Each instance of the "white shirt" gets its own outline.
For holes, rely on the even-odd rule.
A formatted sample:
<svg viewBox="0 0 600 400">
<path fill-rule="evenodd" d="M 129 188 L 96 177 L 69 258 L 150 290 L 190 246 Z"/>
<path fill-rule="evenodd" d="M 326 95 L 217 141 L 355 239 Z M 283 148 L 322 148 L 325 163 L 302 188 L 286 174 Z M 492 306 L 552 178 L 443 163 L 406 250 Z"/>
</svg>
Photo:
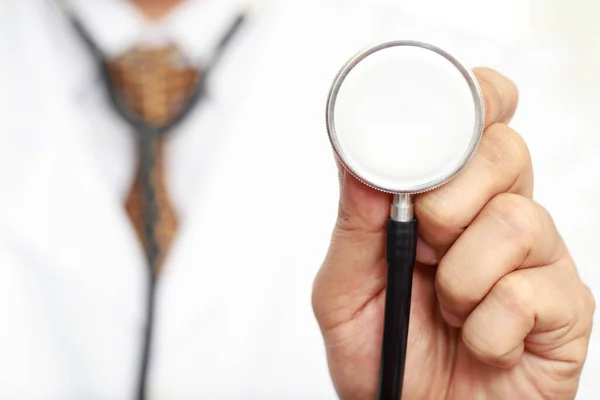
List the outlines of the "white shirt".
<svg viewBox="0 0 600 400">
<path fill-rule="evenodd" d="M 200 69 L 213 61 L 216 46 L 241 14 L 257 14 L 257 7 L 251 8 L 248 3 L 240 0 L 212 1 L 190 1 L 182 3 L 166 19 L 153 23 L 149 21 L 130 2 L 119 0 L 104 0 L 100 1 L 76 0 L 67 3 L 108 59 L 117 57 L 137 46 L 162 46 L 175 43 L 189 63 Z M 217 101 L 213 98 L 224 91 L 215 89 L 197 107 L 191 118 L 171 131 L 166 160 L 166 180 L 172 202 L 184 221 L 189 202 L 202 187 L 204 171 L 211 166 L 211 159 L 216 153 L 221 131 L 228 128 L 222 126 L 235 112 L 236 98 Z M 136 164 L 135 133 L 106 107 L 107 101 L 100 72 L 95 65 L 89 65 L 90 55 L 86 48 L 81 49 L 81 41 L 71 32 L 67 32 L 68 38 L 79 42 L 74 44 L 80 51 L 71 51 L 68 55 L 71 65 L 82 65 L 79 78 L 74 87 L 74 95 L 78 95 L 78 104 L 91 119 L 97 117 L 99 110 L 103 121 L 112 121 L 111 127 L 104 126 L 102 121 L 98 121 L 98 129 L 90 130 L 90 139 L 102 173 L 106 174 L 106 179 L 125 199 L 130 189 Z M 246 83 L 239 78 L 227 84 L 234 87 L 230 92 L 232 97 L 241 97 Z M 65 18 L 61 15 L 54 15 L 57 19 Z M 214 86 L 214 79 L 208 85 Z M 201 129 L 204 134 L 196 134 Z M 244 38 L 235 38 L 238 42 Z"/>
<path fill-rule="evenodd" d="M 436 43 L 472 65 L 488 65 L 507 73 L 521 88 L 521 108 L 513 124 L 530 143 L 537 174 L 536 198 L 552 212 L 584 276 L 593 289 L 600 289 L 596 265 L 599 183 L 590 171 L 598 171 L 597 142 L 591 110 L 600 103 L 572 74 L 579 58 L 567 45 L 528 28 L 528 8 L 515 0 L 506 2 L 507 23 L 494 23 L 476 1 L 462 0 L 469 8 L 445 8 L 439 3 L 423 2 L 399 5 L 393 1 L 270 0 L 250 18 L 209 81 L 209 96 L 172 136 L 167 160 L 170 191 L 183 222 L 160 279 L 149 393 L 152 399 L 335 399 L 329 378 L 322 341 L 310 307 L 311 284 L 325 253 L 336 212 L 337 192 L 336 172 L 323 124 L 325 97 L 332 78 L 345 59 L 366 44 L 388 38 L 413 38 Z M 90 58 L 50 0 L 11 0 L 0 9 L 0 105 L 0 323 L 9 328 L 0 330 L 0 397 L 41 399 L 90 398 L 110 399 L 131 398 L 135 389 L 145 308 L 146 273 L 143 253 L 122 206 L 136 167 L 130 130 L 112 111 L 103 96 Z M 235 14 L 237 3 L 217 0 L 188 1 L 160 26 L 149 26 L 126 2 L 103 0 L 78 8 L 105 50 L 116 55 L 140 39 L 149 42 L 176 41 L 189 57 L 202 61 L 210 54 L 212 41 Z M 598 388 L 592 374 L 600 368 L 599 339 L 594 336 L 579 398 L 593 400 Z"/>
</svg>

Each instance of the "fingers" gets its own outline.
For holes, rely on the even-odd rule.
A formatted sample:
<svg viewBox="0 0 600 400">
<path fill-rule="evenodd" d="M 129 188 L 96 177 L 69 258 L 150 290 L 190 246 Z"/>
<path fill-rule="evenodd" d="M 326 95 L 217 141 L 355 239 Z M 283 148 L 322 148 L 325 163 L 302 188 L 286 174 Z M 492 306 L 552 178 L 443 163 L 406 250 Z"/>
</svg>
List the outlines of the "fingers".
<svg viewBox="0 0 600 400">
<path fill-rule="evenodd" d="M 585 359 L 594 306 L 593 299 L 590 292 L 572 271 L 570 258 L 566 257 L 562 262 L 543 268 L 536 268 L 516 271 L 500 279 L 483 301 L 471 314 L 466 321 L 462 331 L 463 341 L 467 348 L 475 357 L 489 365 L 504 368 L 510 368 L 520 363 L 524 350 L 544 359 L 562 362 L 563 374 L 574 373 L 580 369 Z"/>
<path fill-rule="evenodd" d="M 528 149 L 522 138 L 513 130 L 503 124 L 494 124 L 488 128 L 477 151 L 465 169 L 447 184 L 435 190 L 418 196 L 415 200 L 416 213 L 420 223 L 420 237 L 434 249 L 436 257 L 428 259 L 417 257 L 420 262 L 429 263 L 439 261 L 446 251 L 491 199 L 502 192 L 514 193 L 529 197 L 533 194 L 533 170 Z"/>
<path fill-rule="evenodd" d="M 518 90 L 516 86 L 513 82 L 494 70 L 487 68 L 475 68 L 473 72 L 477 79 L 483 94 L 486 108 L 486 128 L 495 123 L 500 123 L 507 124 L 514 114 L 518 103 Z"/>
<path fill-rule="evenodd" d="M 594 305 L 590 292 L 582 283 L 564 244 L 547 212 L 540 206 L 525 197 L 512 194 L 503 194 L 493 198 L 451 248 L 438 266 L 435 284 L 442 316 L 450 326 L 462 327 L 463 341 L 472 354 L 483 362 L 498 367 L 511 367 L 518 364 L 525 348 L 531 353 L 554 360 L 580 363 L 584 361 Z"/>
<path fill-rule="evenodd" d="M 495 197 L 483 210 L 447 253 L 439 265 L 436 276 L 436 289 L 440 303 L 442 314 L 449 324 L 457 327 L 462 326 L 467 317 L 500 279 L 511 272 L 520 269 L 552 264 L 566 254 L 566 249 L 548 213 L 541 207 L 527 198 L 511 194 L 503 194 Z"/>
<path fill-rule="evenodd" d="M 472 159 L 462 172 L 447 184 L 436 190 L 418 196 L 415 203 L 417 217 L 420 221 L 420 236 L 427 245 L 427 251 L 422 251 L 417 254 L 417 260 L 426 264 L 436 264 L 450 246 L 474 218 L 485 204 L 497 194 L 506 192 L 515 193 L 531 197 L 533 190 L 533 174 L 530 156 L 526 144 L 518 134 L 506 126 L 514 114 L 518 103 L 518 91 L 513 82 L 495 71 L 485 68 L 478 68 L 473 71 L 481 87 L 486 107 L 486 130 L 478 148 Z"/>
</svg>

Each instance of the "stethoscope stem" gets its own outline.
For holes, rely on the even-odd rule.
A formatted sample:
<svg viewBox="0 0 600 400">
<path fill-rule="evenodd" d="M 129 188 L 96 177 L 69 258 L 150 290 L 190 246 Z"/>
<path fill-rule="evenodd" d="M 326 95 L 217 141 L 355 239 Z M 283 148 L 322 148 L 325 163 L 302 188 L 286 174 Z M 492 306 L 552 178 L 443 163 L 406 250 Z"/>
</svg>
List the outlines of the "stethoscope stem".
<svg viewBox="0 0 600 400">
<path fill-rule="evenodd" d="M 411 194 L 404 193 L 394 194 L 394 197 L 390 212 L 390 219 L 394 221 L 401 222 L 411 222 L 414 218 L 414 207 Z"/>
<path fill-rule="evenodd" d="M 382 346 L 378 400 L 397 400 L 401 398 L 405 365 L 412 290 L 412 281 L 416 255 L 417 233 L 417 221 L 414 216 L 414 209 L 411 194 L 398 194 L 394 197 L 387 229 L 387 246 L 386 255 L 388 266 L 388 275 L 384 319 L 383 342 Z"/>
</svg>

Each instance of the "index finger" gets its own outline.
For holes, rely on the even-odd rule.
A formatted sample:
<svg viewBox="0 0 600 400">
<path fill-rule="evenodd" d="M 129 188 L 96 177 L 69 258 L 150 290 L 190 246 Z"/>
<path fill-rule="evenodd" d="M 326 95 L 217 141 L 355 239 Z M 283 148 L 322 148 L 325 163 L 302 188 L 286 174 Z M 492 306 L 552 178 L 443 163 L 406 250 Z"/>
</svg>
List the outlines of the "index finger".
<svg viewBox="0 0 600 400">
<path fill-rule="evenodd" d="M 518 90 L 516 86 L 512 81 L 501 74 L 489 68 L 474 68 L 473 72 L 479 83 L 484 97 L 486 113 L 485 118 L 485 129 L 495 123 L 500 123 L 507 124 L 513 116 L 516 110 L 518 102 Z"/>
</svg>

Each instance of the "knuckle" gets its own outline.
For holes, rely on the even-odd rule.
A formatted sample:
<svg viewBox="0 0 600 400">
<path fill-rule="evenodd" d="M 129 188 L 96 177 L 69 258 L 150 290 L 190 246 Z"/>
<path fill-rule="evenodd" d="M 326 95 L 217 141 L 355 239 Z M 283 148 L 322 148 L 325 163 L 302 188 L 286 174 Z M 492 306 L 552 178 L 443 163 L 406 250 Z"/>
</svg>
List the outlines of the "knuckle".
<svg viewBox="0 0 600 400">
<path fill-rule="evenodd" d="M 431 223 L 434 229 L 441 230 L 445 232 L 452 231 L 462 232 L 465 224 L 464 217 L 460 212 L 457 212 L 456 206 L 447 201 L 437 192 L 429 192 L 422 195 L 416 202 L 416 212 L 419 217 Z"/>
<path fill-rule="evenodd" d="M 462 340 L 472 352 L 476 354 L 481 359 L 489 362 L 501 357 L 502 353 L 498 346 L 493 346 L 490 344 L 489 335 L 483 334 L 481 329 L 468 323 L 463 330 L 462 335 Z"/>
<path fill-rule="evenodd" d="M 583 285 L 583 294 L 586 310 L 587 310 L 589 315 L 593 315 L 595 313 L 596 307 L 596 301 L 594 297 L 593 293 L 590 287 L 584 284 Z"/>
<path fill-rule="evenodd" d="M 498 120 L 505 122 L 511 118 L 518 101 L 518 89 L 514 82 L 498 72 L 489 68 L 475 68 L 474 72 L 481 87 L 484 93 L 486 108 L 486 121 L 493 122 Z"/>
<path fill-rule="evenodd" d="M 316 278 L 313 282 L 311 296 L 311 304 L 313 312 L 316 318 L 319 319 L 319 318 L 321 314 L 321 304 L 322 306 L 321 297 L 321 293 L 318 280 Z"/>
<path fill-rule="evenodd" d="M 496 79 L 497 72 L 488 68 L 476 68 L 474 71 L 480 86 L 483 90 L 486 109 L 486 121 L 493 122 L 497 117 L 500 111 L 502 99 L 500 92 L 494 82 Z"/>
<path fill-rule="evenodd" d="M 532 201 L 522 196 L 508 193 L 504 193 L 496 196 L 492 199 L 486 207 L 486 212 L 502 224 L 508 231 L 509 235 L 513 237 L 516 241 L 526 248 L 530 248 L 534 241 L 534 239 L 541 231 L 539 211 L 538 206 Z"/>
<path fill-rule="evenodd" d="M 492 290 L 492 294 L 498 303 L 512 314 L 525 320 L 529 319 L 533 313 L 532 308 L 535 298 L 535 292 L 529 280 L 520 273 L 516 272 L 505 276 L 497 282 Z"/>
<path fill-rule="evenodd" d="M 338 209 L 337 220 L 336 218 L 335 229 L 343 232 L 352 231 L 356 229 L 356 224 L 353 220 L 351 213 L 346 209 L 344 205 L 340 202 Z"/>
<path fill-rule="evenodd" d="M 385 209 L 381 207 L 379 203 L 372 203 L 365 206 L 358 206 L 355 204 L 346 205 L 344 201 L 340 201 L 338 207 L 338 212 L 334 228 L 334 237 L 338 237 L 356 239 L 362 239 L 362 238 L 381 235 L 385 231 L 387 224 L 389 212 Z"/>
<path fill-rule="evenodd" d="M 341 202 L 339 203 L 338 212 L 333 233 L 332 241 L 345 240 L 356 241 L 360 242 L 371 233 L 377 232 L 381 229 L 373 230 L 367 226 L 369 225 L 359 213 L 353 213 Z"/>
<path fill-rule="evenodd" d="M 476 305 L 480 300 L 474 292 L 465 289 L 465 286 L 458 275 L 453 273 L 450 265 L 446 264 L 442 261 L 436 273 L 435 284 L 436 292 L 440 301 L 446 309 L 462 314 L 466 313 Z"/>
<path fill-rule="evenodd" d="M 491 339 L 489 334 L 484 334 L 485 330 L 477 330 L 470 327 L 462 331 L 462 339 L 465 344 L 478 359 L 489 365 L 492 365 L 500 368 L 506 366 L 510 363 L 510 349 L 500 346 L 496 342 Z"/>
<path fill-rule="evenodd" d="M 326 278 L 328 267 L 329 261 L 325 259 L 319 270 L 312 283 L 311 300 L 311 305 L 315 316 L 318 321 L 325 312 L 327 301 L 327 283 L 326 285 L 327 276 Z"/>
<path fill-rule="evenodd" d="M 593 323 L 593 318 L 596 307 L 596 302 L 593 294 L 590 288 L 582 282 L 578 289 L 578 295 L 574 301 L 574 306 L 575 308 L 573 317 L 574 319 L 574 324 L 580 327 L 579 332 L 585 335 L 589 335 L 592 329 Z"/>
<path fill-rule="evenodd" d="M 499 123 L 491 125 L 486 131 L 487 140 L 482 140 L 482 156 L 493 166 L 511 175 L 516 180 L 520 173 L 531 164 L 531 157 L 528 146 L 523 138 L 515 131 L 506 125 Z"/>
</svg>

